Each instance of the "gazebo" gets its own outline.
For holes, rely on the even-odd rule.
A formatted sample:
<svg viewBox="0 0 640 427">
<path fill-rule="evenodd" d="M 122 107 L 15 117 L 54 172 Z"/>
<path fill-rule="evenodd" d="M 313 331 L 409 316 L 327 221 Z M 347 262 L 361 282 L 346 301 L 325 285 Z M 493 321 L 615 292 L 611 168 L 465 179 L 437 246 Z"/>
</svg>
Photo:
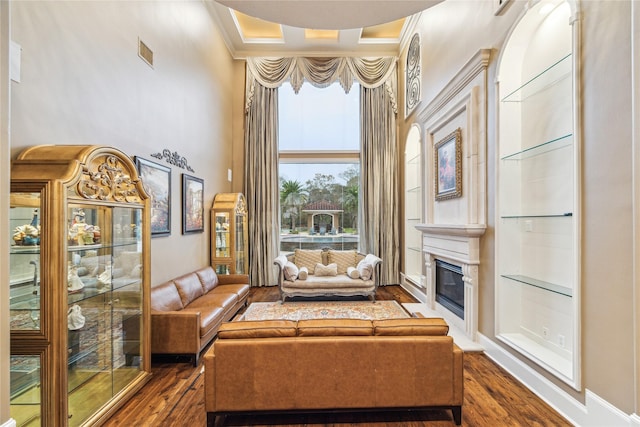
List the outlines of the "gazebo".
<svg viewBox="0 0 640 427">
<path fill-rule="evenodd" d="M 327 232 L 334 234 L 336 233 L 340 225 L 339 216 L 343 211 L 338 205 L 325 200 L 310 203 L 305 206 L 302 211 L 303 212 L 308 214 L 307 224 L 311 235 L 316 233 L 323 234 Z M 327 229 L 319 224 L 316 224 L 316 218 L 321 215 L 327 215 L 331 217 L 331 221 Z"/>
</svg>

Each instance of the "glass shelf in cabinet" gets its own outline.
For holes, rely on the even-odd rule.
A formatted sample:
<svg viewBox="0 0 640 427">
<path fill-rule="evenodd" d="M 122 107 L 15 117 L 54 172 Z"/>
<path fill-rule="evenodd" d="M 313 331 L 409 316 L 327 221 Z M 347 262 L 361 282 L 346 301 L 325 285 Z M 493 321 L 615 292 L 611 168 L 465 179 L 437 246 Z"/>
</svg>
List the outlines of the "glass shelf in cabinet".
<svg viewBox="0 0 640 427">
<path fill-rule="evenodd" d="M 418 223 L 422 221 L 421 218 L 416 218 L 412 217 L 410 218 L 406 218 L 407 222 L 416 223 Z"/>
<path fill-rule="evenodd" d="M 527 285 L 549 291 L 558 294 L 569 297 L 573 297 L 573 290 L 569 287 L 563 286 L 540 280 L 526 276 L 522 275 L 516 275 L 503 274 L 501 277 L 514 281 Z"/>
<path fill-rule="evenodd" d="M 421 159 L 421 155 L 419 154 L 411 158 L 407 159 L 407 164 L 419 164 Z"/>
<path fill-rule="evenodd" d="M 74 304 L 94 298 L 100 296 L 102 300 L 105 294 L 111 291 L 110 286 L 106 286 L 100 289 L 95 287 L 91 284 L 85 284 L 85 287 L 77 291 L 69 292 L 68 291 L 67 302 L 69 306 Z"/>
<path fill-rule="evenodd" d="M 555 84 L 571 75 L 572 68 L 571 53 L 570 53 L 544 70 L 540 73 L 517 88 L 501 99 L 501 102 L 511 102 L 516 103 L 525 101 L 528 98 Z"/>
<path fill-rule="evenodd" d="M 100 367 L 97 369 L 81 369 L 77 368 L 77 362 L 81 361 L 92 355 L 97 353 L 98 349 L 87 349 L 78 354 L 68 358 L 68 368 L 69 372 L 68 377 L 68 393 L 70 394 L 82 388 L 82 386 L 89 384 L 92 380 L 100 378 L 99 374 L 102 374 L 102 376 L 111 374 L 111 370 L 109 366 Z"/>
<path fill-rule="evenodd" d="M 39 254 L 40 252 L 40 246 L 36 245 L 32 246 L 11 246 L 10 249 L 10 254 Z"/>
<path fill-rule="evenodd" d="M 420 191 L 421 190 L 421 186 L 417 186 L 407 189 L 408 194 L 409 193 L 415 193 Z"/>
<path fill-rule="evenodd" d="M 556 150 L 572 146 L 573 142 L 572 138 L 573 134 L 568 134 L 522 150 L 502 157 L 501 160 L 522 160 Z"/>
<path fill-rule="evenodd" d="M 91 244 L 79 245 L 68 245 L 68 251 L 71 252 L 83 251 L 85 250 L 100 249 L 119 248 L 129 246 L 134 246 L 141 242 L 135 239 L 123 241 L 118 241 L 110 244 L 104 243 Z"/>
<path fill-rule="evenodd" d="M 556 214 L 536 214 L 506 215 L 502 215 L 500 219 L 509 219 L 532 218 L 565 218 L 572 217 L 573 213 L 569 212 L 564 213 Z"/>
<path fill-rule="evenodd" d="M 422 252 L 422 248 L 421 247 L 409 246 L 408 245 L 407 250 L 415 252 Z"/>
</svg>

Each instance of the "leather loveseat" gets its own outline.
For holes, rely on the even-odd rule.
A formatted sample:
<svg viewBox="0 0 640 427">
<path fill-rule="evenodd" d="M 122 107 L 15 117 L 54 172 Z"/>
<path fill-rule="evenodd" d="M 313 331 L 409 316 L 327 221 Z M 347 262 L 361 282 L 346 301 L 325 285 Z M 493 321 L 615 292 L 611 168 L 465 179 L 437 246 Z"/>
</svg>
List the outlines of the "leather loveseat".
<svg viewBox="0 0 640 427">
<path fill-rule="evenodd" d="M 236 413 L 269 412 L 311 412 L 327 410 L 355 411 L 373 409 L 420 409 L 438 407 L 452 410 L 455 423 L 461 424 L 463 397 L 463 353 L 448 335 L 448 326 L 443 319 L 420 318 L 376 320 L 342 319 L 243 321 L 226 323 L 220 328 L 217 338 L 203 357 L 205 369 L 205 407 L 208 425 L 214 425 L 217 417 Z"/>
<path fill-rule="evenodd" d="M 249 292 L 248 276 L 240 274 L 226 275 L 219 275 L 209 266 L 181 276 L 151 288 L 151 354 L 191 355 L 196 366 L 200 353 L 214 337 L 222 323 L 231 319 L 246 302 Z"/>
</svg>

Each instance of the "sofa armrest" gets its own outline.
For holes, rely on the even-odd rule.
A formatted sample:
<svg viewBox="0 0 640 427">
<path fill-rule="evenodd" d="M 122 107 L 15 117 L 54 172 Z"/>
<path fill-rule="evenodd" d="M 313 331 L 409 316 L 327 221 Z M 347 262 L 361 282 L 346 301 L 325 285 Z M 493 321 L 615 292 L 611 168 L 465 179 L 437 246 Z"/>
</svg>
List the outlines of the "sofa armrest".
<svg viewBox="0 0 640 427">
<path fill-rule="evenodd" d="M 249 284 L 249 276 L 246 274 L 221 274 L 217 276 L 218 278 L 218 282 L 220 285 L 229 284 Z"/>
<path fill-rule="evenodd" d="M 152 311 L 151 316 L 151 352 L 157 354 L 198 354 L 200 350 L 200 331 L 201 321 L 199 312 L 169 311 L 165 312 L 159 311 Z"/>
<path fill-rule="evenodd" d="M 288 261 L 287 257 L 284 255 L 280 255 L 274 260 L 274 264 L 277 268 L 278 285 L 281 289 L 283 283 L 284 277 L 284 268 L 286 264 Z"/>
<path fill-rule="evenodd" d="M 362 254 L 367 261 L 372 264 L 373 268 L 373 272 L 371 278 L 375 283 L 376 291 L 380 283 L 380 279 L 379 281 L 381 267 L 382 259 L 373 254 Z"/>
<path fill-rule="evenodd" d="M 464 353 L 455 343 L 453 346 L 453 367 L 454 379 L 453 377 L 454 385 L 453 383 L 454 398 L 459 405 L 463 405 L 464 385 L 464 373 L 463 375 L 464 367 Z"/>
<path fill-rule="evenodd" d="M 212 345 L 205 353 L 203 357 L 204 373 L 205 379 L 204 383 L 205 405 L 206 412 L 216 412 L 216 388 L 214 371 L 215 373 L 215 346 Z"/>
</svg>

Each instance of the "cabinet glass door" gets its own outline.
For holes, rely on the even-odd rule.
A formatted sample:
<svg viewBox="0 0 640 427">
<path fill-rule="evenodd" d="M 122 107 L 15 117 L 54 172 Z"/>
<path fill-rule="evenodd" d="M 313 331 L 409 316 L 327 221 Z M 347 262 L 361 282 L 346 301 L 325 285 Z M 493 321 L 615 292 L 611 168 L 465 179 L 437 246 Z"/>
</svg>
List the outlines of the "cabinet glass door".
<svg viewBox="0 0 640 427">
<path fill-rule="evenodd" d="M 40 320 L 41 305 L 40 296 L 40 223 L 39 219 L 40 203 L 40 193 L 12 193 L 11 197 L 10 220 L 10 228 L 13 234 L 9 249 L 10 257 L 10 319 L 11 330 L 18 330 L 25 331 L 41 329 Z"/>
<path fill-rule="evenodd" d="M 41 426 L 41 361 L 40 356 L 34 355 L 12 355 L 10 359 L 10 380 L 11 384 L 10 389 L 10 415 L 16 422 L 16 426 Z"/>
<path fill-rule="evenodd" d="M 41 280 L 40 266 L 41 254 L 40 216 L 41 206 L 41 194 L 37 192 L 11 193 L 9 224 L 13 236 L 9 244 L 9 290 L 10 326 L 12 335 L 19 335 L 23 338 L 39 340 L 43 339 L 42 333 L 41 316 L 42 308 L 40 284 Z M 19 426 L 41 426 L 42 411 L 41 376 L 41 356 L 37 354 L 15 354 L 17 349 L 12 346 L 11 356 L 9 361 L 10 371 L 10 414 Z"/>
<path fill-rule="evenodd" d="M 69 206 L 68 257 L 68 340 L 69 426 L 80 425 L 129 383 L 139 374 L 141 349 L 140 335 L 142 315 L 142 219 L 141 209 L 73 204 Z"/>
<path fill-rule="evenodd" d="M 236 252 L 235 256 L 236 264 L 235 273 L 240 274 L 245 274 L 245 242 L 244 215 L 236 214 L 235 223 L 235 252 Z"/>
<path fill-rule="evenodd" d="M 230 250 L 231 241 L 230 226 L 230 214 L 227 212 L 215 212 L 215 250 L 216 258 L 230 258 L 231 255 Z M 214 270 L 219 274 L 229 274 L 229 264 L 228 259 L 220 263 L 213 266 Z"/>
</svg>

